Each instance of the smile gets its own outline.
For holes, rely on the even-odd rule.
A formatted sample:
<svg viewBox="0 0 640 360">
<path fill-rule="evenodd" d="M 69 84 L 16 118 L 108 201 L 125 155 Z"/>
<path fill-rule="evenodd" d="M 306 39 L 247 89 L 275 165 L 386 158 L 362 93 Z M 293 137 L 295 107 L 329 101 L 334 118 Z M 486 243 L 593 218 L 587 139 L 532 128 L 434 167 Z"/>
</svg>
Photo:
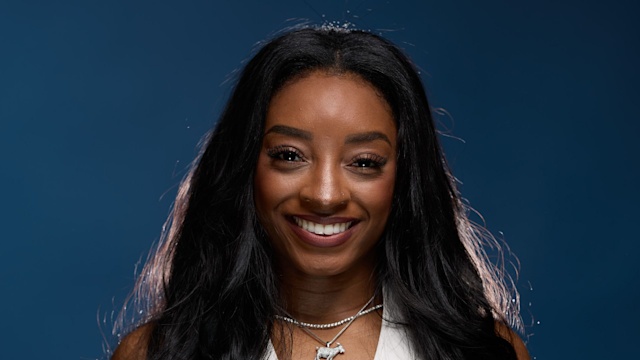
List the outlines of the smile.
<svg viewBox="0 0 640 360">
<path fill-rule="evenodd" d="M 352 222 L 348 222 L 329 224 L 324 225 L 316 223 L 303 219 L 293 216 L 295 223 L 301 228 L 309 232 L 313 233 L 317 235 L 330 235 L 339 234 L 344 232 L 351 227 Z"/>
</svg>

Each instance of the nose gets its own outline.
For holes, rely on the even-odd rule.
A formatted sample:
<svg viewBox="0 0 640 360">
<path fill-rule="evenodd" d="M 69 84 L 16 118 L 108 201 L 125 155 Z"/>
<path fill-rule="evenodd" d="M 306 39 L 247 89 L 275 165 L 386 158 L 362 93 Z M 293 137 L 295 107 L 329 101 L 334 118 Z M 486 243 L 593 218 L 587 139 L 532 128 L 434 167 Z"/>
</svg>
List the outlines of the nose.
<svg viewBox="0 0 640 360">
<path fill-rule="evenodd" d="M 324 215 L 330 215 L 347 206 L 350 199 L 347 183 L 340 165 L 326 164 L 327 165 L 315 166 L 313 170 L 309 172 L 309 176 L 305 179 L 305 183 L 300 192 L 300 196 L 303 206 L 316 213 Z"/>
</svg>

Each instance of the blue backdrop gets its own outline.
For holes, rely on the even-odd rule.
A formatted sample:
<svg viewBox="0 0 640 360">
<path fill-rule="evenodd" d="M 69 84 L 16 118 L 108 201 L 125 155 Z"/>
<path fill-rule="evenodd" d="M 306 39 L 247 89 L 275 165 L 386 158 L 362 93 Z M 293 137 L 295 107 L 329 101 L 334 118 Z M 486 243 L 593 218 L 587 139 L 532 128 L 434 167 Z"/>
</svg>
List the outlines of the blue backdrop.
<svg viewBox="0 0 640 360">
<path fill-rule="evenodd" d="M 230 89 L 227 79 L 252 52 L 256 43 L 277 31 L 305 20 L 318 24 L 328 20 L 349 21 L 361 28 L 381 33 L 402 46 L 420 67 L 434 106 L 445 110 L 438 120 L 454 136 L 442 139 L 464 196 L 482 213 L 490 230 L 507 241 L 521 262 L 519 283 L 531 354 L 538 359 L 606 359 L 635 357 L 633 344 L 640 335 L 639 272 L 633 262 L 640 250 L 634 223 L 639 214 L 638 123 L 640 44 L 637 1 L 599 1 L 470 1 L 291 0 L 281 1 L 13 1 L 0 1 L 0 147 L 2 200 L 0 265 L 2 326 L 0 332 L 3 359 L 94 359 L 102 357 L 102 338 L 99 322 L 108 333 L 111 312 L 118 309 L 134 281 L 134 265 L 157 239 L 179 181 L 196 152 L 197 141 L 213 123 Z"/>
</svg>

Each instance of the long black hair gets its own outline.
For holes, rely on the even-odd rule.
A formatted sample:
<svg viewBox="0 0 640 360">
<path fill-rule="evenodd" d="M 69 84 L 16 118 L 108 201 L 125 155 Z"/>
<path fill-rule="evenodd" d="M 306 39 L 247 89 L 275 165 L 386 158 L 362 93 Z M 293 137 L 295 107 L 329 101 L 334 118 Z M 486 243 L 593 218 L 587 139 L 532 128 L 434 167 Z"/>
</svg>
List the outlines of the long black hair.
<svg viewBox="0 0 640 360">
<path fill-rule="evenodd" d="M 149 258 L 139 278 L 131 301 L 137 313 L 143 314 L 137 325 L 151 323 L 147 359 L 258 359 L 265 356 L 275 314 L 280 311 L 278 285 L 272 266 L 272 249 L 257 218 L 254 201 L 254 174 L 262 139 L 267 108 L 274 94 L 287 83 L 315 71 L 355 74 L 378 89 L 392 109 L 397 128 L 397 170 L 392 207 L 387 226 L 377 248 L 379 260 L 377 280 L 398 309 L 408 331 L 414 351 L 420 359 L 516 359 L 512 345 L 496 333 L 496 325 L 518 318 L 518 304 L 500 269 L 488 261 L 481 244 L 486 237 L 467 219 L 467 210 L 460 199 L 442 153 L 424 88 L 415 67 L 399 48 L 380 36 L 365 31 L 320 27 L 295 30 L 280 36 L 264 45 L 246 65 L 215 127 L 206 140 L 199 158 L 181 186 L 162 240 Z"/>
</svg>

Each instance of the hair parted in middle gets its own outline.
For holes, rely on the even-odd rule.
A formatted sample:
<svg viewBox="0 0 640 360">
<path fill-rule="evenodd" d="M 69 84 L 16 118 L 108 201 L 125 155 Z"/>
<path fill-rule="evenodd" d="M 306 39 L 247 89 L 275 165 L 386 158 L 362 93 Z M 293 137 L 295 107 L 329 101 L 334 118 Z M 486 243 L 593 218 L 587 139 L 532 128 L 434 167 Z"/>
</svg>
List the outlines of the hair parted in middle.
<svg viewBox="0 0 640 360">
<path fill-rule="evenodd" d="M 148 359 L 258 359 L 265 354 L 275 314 L 281 310 L 278 280 L 273 270 L 273 251 L 256 213 L 254 201 L 254 174 L 264 132 L 264 122 L 271 99 L 284 86 L 315 71 L 337 76 L 353 75 L 371 84 L 390 106 L 397 129 L 397 167 L 392 207 L 386 228 L 377 246 L 376 279 L 407 321 L 408 334 L 417 355 L 423 359 L 515 359 L 512 345 L 495 334 L 495 322 L 508 322 L 507 314 L 518 314 L 509 304 L 507 286 L 500 280 L 499 271 L 484 258 L 477 232 L 468 220 L 441 150 L 430 107 L 420 78 L 414 66 L 398 47 L 380 36 L 364 31 L 320 27 L 300 29 L 286 33 L 267 43 L 246 65 L 214 129 L 207 139 L 199 158 L 181 186 L 163 239 L 145 266 L 134 294 L 148 313 L 142 321 L 154 324 L 149 344 Z"/>
</svg>

